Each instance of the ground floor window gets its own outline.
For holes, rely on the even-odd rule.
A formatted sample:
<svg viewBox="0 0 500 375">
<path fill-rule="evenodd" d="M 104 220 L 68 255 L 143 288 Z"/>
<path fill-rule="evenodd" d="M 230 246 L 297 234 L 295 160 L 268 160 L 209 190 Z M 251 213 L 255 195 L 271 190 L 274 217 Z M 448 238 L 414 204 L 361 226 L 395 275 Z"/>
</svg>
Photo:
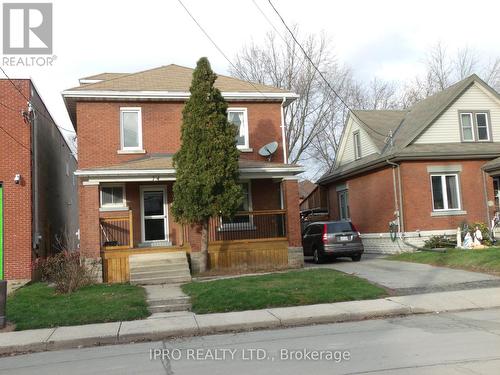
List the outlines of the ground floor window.
<svg viewBox="0 0 500 375">
<path fill-rule="evenodd" d="M 125 190 L 124 185 L 105 185 L 101 186 L 100 193 L 101 191 L 100 198 L 100 204 L 102 208 L 125 207 Z"/>
<path fill-rule="evenodd" d="M 222 218 L 222 229 L 242 229 L 246 227 L 251 226 L 251 215 L 243 215 L 239 214 L 231 218 Z M 251 195 L 250 182 L 242 182 L 241 184 L 243 195 L 243 199 L 241 204 L 238 209 L 238 213 L 251 211 Z"/>
<path fill-rule="evenodd" d="M 441 174 L 439 175 L 431 175 L 431 184 L 433 204 L 433 211 L 448 210 L 460 210 L 460 198 L 458 178 L 458 174 Z"/>
<path fill-rule="evenodd" d="M 342 220 L 348 220 L 350 217 L 349 207 L 348 198 L 348 190 L 344 190 L 337 193 L 338 197 L 339 209 L 339 218 Z"/>
</svg>

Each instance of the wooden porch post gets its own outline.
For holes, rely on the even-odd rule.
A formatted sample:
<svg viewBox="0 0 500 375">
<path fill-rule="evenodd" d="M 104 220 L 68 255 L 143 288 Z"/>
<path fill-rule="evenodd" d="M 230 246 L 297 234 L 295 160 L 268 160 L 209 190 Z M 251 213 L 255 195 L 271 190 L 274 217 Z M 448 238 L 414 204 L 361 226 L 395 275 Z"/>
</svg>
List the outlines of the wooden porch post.
<svg viewBox="0 0 500 375">
<path fill-rule="evenodd" d="M 132 210 L 129 210 L 129 248 L 133 248 L 134 244 L 133 235 L 133 217 Z"/>
</svg>

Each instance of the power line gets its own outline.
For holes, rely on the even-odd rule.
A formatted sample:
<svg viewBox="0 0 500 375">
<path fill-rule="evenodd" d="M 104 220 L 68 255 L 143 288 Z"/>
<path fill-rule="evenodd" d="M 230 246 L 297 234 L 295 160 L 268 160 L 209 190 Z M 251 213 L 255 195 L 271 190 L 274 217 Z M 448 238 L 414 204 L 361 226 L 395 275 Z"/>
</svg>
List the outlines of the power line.
<svg viewBox="0 0 500 375">
<path fill-rule="evenodd" d="M 345 101 L 337 92 L 332 86 L 329 81 L 325 78 L 323 74 L 320 70 L 314 63 L 300 43 L 296 38 L 293 32 L 289 27 L 279 12 L 274 5 L 271 0 L 268 0 L 269 3 L 291 36 L 294 41 L 299 47 L 303 53 L 306 58 L 314 68 L 329 88 L 334 94 L 348 110 L 352 113 L 354 117 L 369 129 L 375 133 L 387 139 L 388 135 L 379 132 L 371 127 L 360 119 L 349 106 Z"/>
<path fill-rule="evenodd" d="M 207 38 L 219 52 L 228 62 L 235 70 L 237 72 L 247 80 L 262 96 L 267 96 L 263 92 L 258 89 L 255 85 L 248 77 L 245 72 L 241 71 L 227 56 L 223 51 L 210 36 L 196 19 L 189 10 L 183 3 L 181 0 L 178 0 L 179 4 L 183 7 L 186 12 L 199 28 Z"/>
<path fill-rule="evenodd" d="M 22 147 L 31 153 L 31 152 L 30 148 L 27 147 L 10 134 L 10 133 L 1 126 L 0 125 L 0 130 L 2 130 L 5 134 Z"/>
<path fill-rule="evenodd" d="M 37 107 L 32 103 L 30 99 L 26 97 L 26 96 L 13 81 L 7 74 L 4 69 L 0 66 L 0 70 L 5 76 L 11 84 L 16 90 L 27 102 L 30 105 L 43 117 L 48 121 L 52 123 L 53 123 L 53 125 L 62 130 L 76 134 L 75 130 L 68 129 L 60 126 L 55 123 L 55 120 L 48 117 Z"/>
</svg>

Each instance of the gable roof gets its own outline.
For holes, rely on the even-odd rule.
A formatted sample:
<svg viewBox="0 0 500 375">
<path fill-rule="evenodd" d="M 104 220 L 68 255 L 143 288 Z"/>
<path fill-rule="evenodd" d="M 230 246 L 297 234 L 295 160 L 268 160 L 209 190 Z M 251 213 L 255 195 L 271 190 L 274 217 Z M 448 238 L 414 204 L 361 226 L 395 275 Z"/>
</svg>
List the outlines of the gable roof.
<svg viewBox="0 0 500 375">
<path fill-rule="evenodd" d="M 66 91 L 157 91 L 180 92 L 188 92 L 191 85 L 192 76 L 194 69 L 173 64 L 163 66 L 135 73 L 128 74 L 114 73 L 104 73 L 84 78 L 88 80 L 94 80 L 103 79 L 102 81 L 72 88 Z M 222 92 L 246 92 L 281 93 L 285 94 L 290 92 L 276 87 L 254 83 L 232 77 L 222 75 L 218 75 L 214 85 Z"/>
<path fill-rule="evenodd" d="M 82 81 L 100 81 L 112 79 L 121 77 L 130 74 L 128 73 L 112 73 L 104 72 L 106 73 L 102 73 L 90 76 L 80 78 L 79 80 Z"/>
<path fill-rule="evenodd" d="M 418 145 L 410 144 L 445 111 L 472 85 L 476 83 L 484 88 L 500 101 L 500 95 L 475 74 L 466 78 L 443 90 L 418 102 L 406 110 L 395 111 L 387 110 L 370 110 L 366 111 L 354 110 L 354 114 L 362 123 L 360 124 L 380 150 L 380 154 L 370 155 L 338 167 L 327 173 L 320 178 L 318 183 L 322 183 L 336 179 L 348 173 L 364 170 L 369 166 L 388 159 L 398 157 L 427 157 L 449 155 L 453 158 L 462 153 L 467 156 L 483 154 L 492 157 L 495 153 L 500 154 L 497 150 L 498 146 L 494 143 L 491 148 L 484 143 L 477 145 L 463 145 L 457 150 L 456 144 L 450 144 L 446 148 L 446 144 Z M 388 130 L 392 130 L 393 136 L 391 144 L 387 144 L 378 133 L 390 135 Z M 398 125 L 394 127 L 398 121 Z"/>
</svg>

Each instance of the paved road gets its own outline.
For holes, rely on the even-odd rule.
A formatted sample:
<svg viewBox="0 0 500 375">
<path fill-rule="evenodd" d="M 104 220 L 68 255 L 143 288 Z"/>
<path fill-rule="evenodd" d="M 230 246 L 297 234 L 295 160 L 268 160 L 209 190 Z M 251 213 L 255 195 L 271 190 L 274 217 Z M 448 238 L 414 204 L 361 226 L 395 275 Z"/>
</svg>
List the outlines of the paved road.
<svg viewBox="0 0 500 375">
<path fill-rule="evenodd" d="M 411 374 L 498 374 L 500 366 L 500 309 L 429 315 L 415 315 L 411 317 L 314 326 L 233 334 L 218 335 L 157 342 L 40 353 L 0 359 L 0 374 L 194 374 L 236 374 L 240 375 L 251 374 L 388 374 L 394 375 Z M 290 355 L 289 350 L 304 350 L 302 349 L 323 351 L 324 360 L 287 360 L 280 358 L 280 352 Z M 150 360 L 150 348 L 169 348 L 172 356 L 176 356 L 174 349 L 181 349 L 181 360 Z M 234 361 L 226 350 L 226 360 L 208 359 L 186 359 L 188 354 L 205 357 L 210 355 L 223 357 L 223 349 L 236 351 Z M 335 350 L 344 356 L 338 362 L 326 358 L 330 352 L 335 357 Z M 249 359 L 252 352 L 254 356 L 260 353 L 267 357 L 263 360 L 243 360 L 242 356 Z"/>
<path fill-rule="evenodd" d="M 421 264 L 387 260 L 380 256 L 376 257 L 368 255 L 359 262 L 355 262 L 345 259 L 334 260 L 318 266 L 310 262 L 306 262 L 306 267 L 320 267 L 331 268 L 367 279 L 373 282 L 394 290 L 398 294 L 402 295 L 467 289 L 492 287 L 500 285 L 500 277 L 486 274 Z"/>
</svg>

